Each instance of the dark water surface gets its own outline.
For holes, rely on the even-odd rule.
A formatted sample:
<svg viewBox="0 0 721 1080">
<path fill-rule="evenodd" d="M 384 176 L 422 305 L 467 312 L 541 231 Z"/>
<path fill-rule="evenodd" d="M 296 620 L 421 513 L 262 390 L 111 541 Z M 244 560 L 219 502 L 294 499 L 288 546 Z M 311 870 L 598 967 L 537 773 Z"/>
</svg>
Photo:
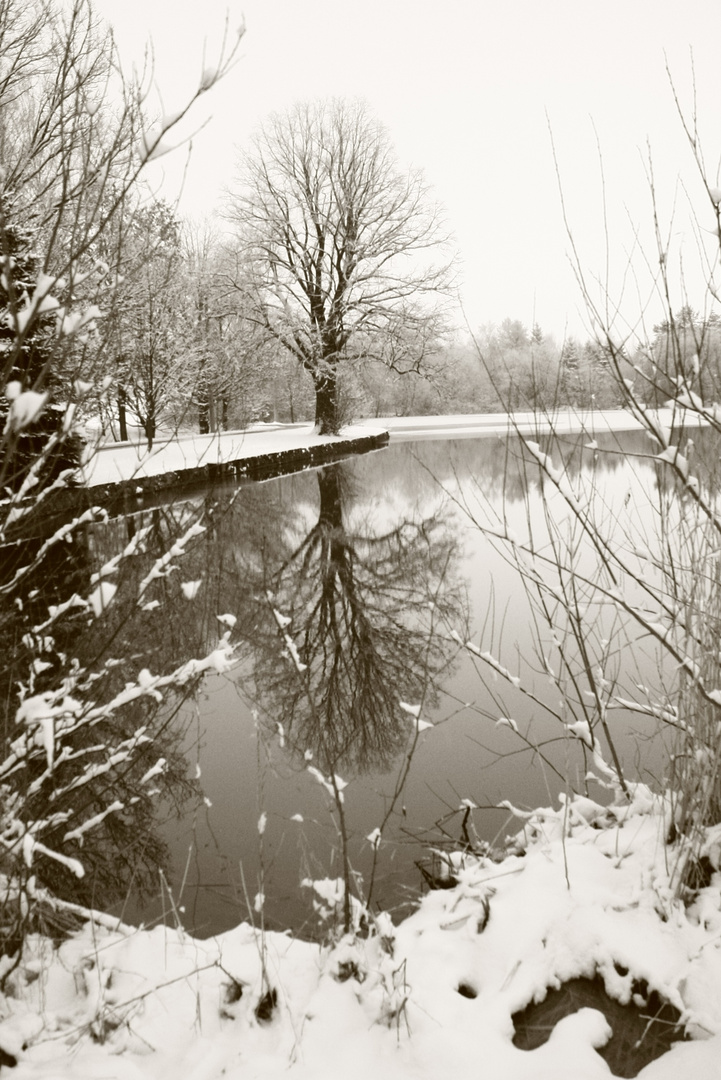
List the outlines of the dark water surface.
<svg viewBox="0 0 721 1080">
<path fill-rule="evenodd" d="M 474 836 L 496 844 L 515 828 L 513 815 L 497 806 L 503 799 L 522 809 L 548 804 L 572 784 L 582 789 L 589 762 L 562 724 L 575 719 L 544 666 L 556 664 L 552 631 L 535 624 L 527 593 L 507 548 L 492 543 L 479 523 L 522 536 L 547 534 L 539 473 L 516 441 L 490 436 L 481 439 L 403 444 L 314 471 L 237 489 L 212 490 L 113 522 L 94 537 L 98 555 L 105 558 L 138 529 L 150 526 L 168 535 L 199 516 L 207 530 L 183 562 L 182 582 L 199 582 L 190 600 L 176 581 L 162 632 L 181 661 L 218 637 L 217 615 L 230 614 L 239 663 L 230 675 L 215 676 L 169 720 L 186 758 L 188 779 L 198 778 L 202 799 L 188 798 L 179 821 L 159 805 L 159 834 L 170 846 L 168 884 L 141 906 L 133 896 L 122 910 L 129 920 L 171 917 L 174 904 L 187 929 L 205 937 L 251 917 L 306 933 L 315 927 L 310 891 L 301 880 L 341 876 L 339 817 L 322 779 L 334 773 L 345 783 L 343 809 L 350 856 L 360 894 L 366 895 L 373 873 L 373 830 L 384 824 L 373 883 L 372 904 L 400 913 L 421 891 L 428 846 Z M 565 462 L 569 480 L 594 476 L 600 514 L 618 518 L 619 528 L 648 532 L 653 526 L 652 498 L 659 481 L 642 434 L 605 437 L 609 455 L 584 448 L 589 436 L 567 439 L 554 458 Z M 647 681 L 656 666 L 641 641 L 633 651 L 615 619 L 601 612 L 589 624 L 588 647 L 604 657 L 607 677 L 635 683 Z M 662 767 L 655 722 L 619 709 L 608 715 L 628 775 L 648 780 Z M 533 700 L 458 644 L 469 639 L 535 691 Z M 551 521 L 562 530 L 565 508 L 555 495 L 549 502 Z M 497 720 L 511 717 L 519 733 Z M 579 711 L 585 688 L 578 684 Z"/>
</svg>

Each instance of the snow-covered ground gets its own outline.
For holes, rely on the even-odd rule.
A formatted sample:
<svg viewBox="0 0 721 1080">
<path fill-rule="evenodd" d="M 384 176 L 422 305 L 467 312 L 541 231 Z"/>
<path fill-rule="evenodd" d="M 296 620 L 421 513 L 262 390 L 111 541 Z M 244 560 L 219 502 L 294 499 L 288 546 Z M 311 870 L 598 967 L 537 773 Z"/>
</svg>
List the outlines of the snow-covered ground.
<svg viewBox="0 0 721 1080">
<path fill-rule="evenodd" d="M 463 414 L 439 416 L 402 417 L 380 418 L 373 422 L 389 431 L 391 442 L 431 438 L 440 439 L 476 438 L 491 435 L 519 434 L 532 437 L 552 430 L 558 434 L 570 434 L 585 431 L 591 434 L 602 434 L 614 431 L 642 430 L 642 424 L 627 411 L 622 409 L 610 410 L 576 411 L 564 408 L 552 414 L 542 414 L 531 412 L 518 412 L 511 414 Z M 682 417 L 679 407 L 655 410 L 654 415 L 667 427 L 675 420 L 677 425 Z M 683 416 L 685 425 L 697 425 L 701 422 L 697 413 L 684 411 Z"/>
<path fill-rule="evenodd" d="M 200 942 L 165 926 L 146 930 L 92 924 L 56 948 L 46 939 L 29 940 L 22 963 L 8 978 L 0 1032 L 0 1047 L 17 1058 L 16 1080 L 143 1080 L 147 1078 L 231 1080 L 288 1076 L 302 1080 L 435 1080 L 482 1077 L 497 1080 L 588 1080 L 615 1075 L 596 1051 L 612 1034 L 601 1012 L 587 1008 L 560 1020 L 547 1043 L 531 1051 L 514 1046 L 512 1015 L 568 979 L 601 975 L 611 996 L 627 1003 L 645 985 L 678 1008 L 694 1041 L 680 1043 L 638 1073 L 642 1080 L 711 1080 L 721 1077 L 721 875 L 717 872 L 689 909 L 672 899 L 670 884 L 675 852 L 664 843 L 670 808 L 639 784 L 631 802 L 604 807 L 584 798 L 525 817 L 515 852 L 500 860 L 456 855 L 453 868 L 458 885 L 427 894 L 418 911 L 396 928 L 384 914 L 371 923 L 370 934 L 345 937 L 334 945 L 321 946 L 243 925 L 220 937 Z M 704 852 L 717 867 L 721 833 L 709 834 Z M 317 882 L 319 903 L 336 895 L 333 882 Z"/>
</svg>

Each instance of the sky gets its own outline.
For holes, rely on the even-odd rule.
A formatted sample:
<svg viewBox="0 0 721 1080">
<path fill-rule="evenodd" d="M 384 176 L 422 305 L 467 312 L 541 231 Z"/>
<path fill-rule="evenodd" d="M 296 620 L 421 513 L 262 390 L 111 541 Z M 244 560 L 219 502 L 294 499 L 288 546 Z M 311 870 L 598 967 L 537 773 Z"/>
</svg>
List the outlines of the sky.
<svg viewBox="0 0 721 1080">
<path fill-rule="evenodd" d="M 145 45 L 152 40 L 156 81 L 166 112 L 194 92 L 205 64 L 218 55 L 227 16 L 231 34 L 244 21 L 246 29 L 234 68 L 197 108 L 191 156 L 184 149 L 154 165 L 153 185 L 167 198 L 178 198 L 181 212 L 200 219 L 218 209 L 233 180 L 237 154 L 269 112 L 287 110 L 295 101 L 332 96 L 362 97 L 386 127 L 402 167 L 420 167 L 444 211 L 458 251 L 463 317 L 471 329 L 511 317 L 562 338 L 569 333 L 584 336 L 590 324 L 572 264 L 575 248 L 593 299 L 619 308 L 618 331 L 641 333 L 663 314 L 652 298 L 652 280 L 657 269 L 649 172 L 649 154 L 661 227 L 672 240 L 674 276 L 681 257 L 687 296 L 673 297 L 703 310 L 708 297 L 696 239 L 713 240 L 714 219 L 678 117 L 666 64 L 684 109 L 693 109 L 692 69 L 710 184 L 717 184 L 721 128 L 717 49 L 721 33 L 721 7 L 708 0 L 604 0 L 447 0 L 446 5 L 415 0 L 202 0 L 96 0 L 96 8 L 112 23 L 124 62 L 141 62 Z M 698 229 L 688 217 L 689 203 L 697 215 Z M 561 209 L 561 190 L 569 229 Z"/>
</svg>

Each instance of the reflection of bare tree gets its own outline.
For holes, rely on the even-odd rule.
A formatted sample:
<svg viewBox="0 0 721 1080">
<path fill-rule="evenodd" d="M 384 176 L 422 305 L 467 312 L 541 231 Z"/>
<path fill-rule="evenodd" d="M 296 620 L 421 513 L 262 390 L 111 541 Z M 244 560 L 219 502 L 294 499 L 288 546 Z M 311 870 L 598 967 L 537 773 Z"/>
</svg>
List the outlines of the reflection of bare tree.
<svg viewBox="0 0 721 1080">
<path fill-rule="evenodd" d="M 359 518 L 358 502 L 349 498 L 348 473 L 355 463 L 278 482 L 202 494 L 75 529 L 76 545 L 56 544 L 23 594 L 24 606 L 0 610 L 0 627 L 15 661 L 3 677 L 6 737 L 0 775 L 5 797 L 23 799 L 16 816 L 26 829 L 42 823 L 38 838 L 64 859 L 82 861 L 87 876 L 76 879 L 71 865 L 37 851 L 31 868 L 37 882 L 66 900 L 105 907 L 132 891 L 157 888 L 157 870 L 168 857 L 157 833 L 158 814 L 189 788 L 177 718 L 180 702 L 199 686 L 200 676 L 175 684 L 172 677 L 189 658 L 212 651 L 234 616 L 234 634 L 265 707 L 283 724 L 293 749 L 312 751 L 316 765 L 328 774 L 341 762 L 363 769 L 386 765 L 412 732 L 412 719 L 398 704 L 433 699 L 434 682 L 449 664 L 449 647 L 440 634 L 446 621 L 457 622 L 464 612 L 463 592 L 455 582 L 455 543 L 437 511 L 416 522 L 400 515 L 375 529 Z M 56 724 L 54 761 L 50 764 L 37 727 L 26 727 L 23 763 L 16 770 L 11 758 L 21 671 L 34 669 L 33 695 L 67 682 L 69 704 Z M 286 631 L 301 650 L 303 673 L 283 658 L 273 607 L 293 619 Z M 102 611 L 93 614 L 87 601 L 66 606 L 75 594 L 88 597 L 97 587 L 98 575 L 115 588 Z M 148 692 L 122 704 L 127 686 L 149 686 Z M 12 912 L 3 912 L 1 929 L 10 937 Z M 162 701 L 155 698 L 152 686 L 161 679 Z M 269 585 L 273 591 L 272 608 L 265 597 Z M 53 608 L 52 627 L 42 631 Z"/>
<path fill-rule="evenodd" d="M 349 509 L 347 473 L 340 464 L 317 471 L 320 505 L 318 518 L 298 545 L 285 557 L 279 569 L 268 574 L 272 608 L 290 622 L 285 630 L 298 652 L 279 665 L 276 621 L 268 611 L 264 629 L 255 635 L 255 680 L 269 714 L 283 723 L 285 734 L 296 750 L 310 752 L 323 770 L 330 772 L 342 762 L 364 771 L 386 767 L 407 738 L 409 718 L 398 703 L 432 699 L 437 678 L 449 665 L 448 637 L 440 632 L 446 624 L 456 625 L 465 615 L 464 593 L 455 580 L 456 543 L 437 513 L 418 523 L 404 518 L 379 534 L 345 524 L 344 502 Z"/>
</svg>

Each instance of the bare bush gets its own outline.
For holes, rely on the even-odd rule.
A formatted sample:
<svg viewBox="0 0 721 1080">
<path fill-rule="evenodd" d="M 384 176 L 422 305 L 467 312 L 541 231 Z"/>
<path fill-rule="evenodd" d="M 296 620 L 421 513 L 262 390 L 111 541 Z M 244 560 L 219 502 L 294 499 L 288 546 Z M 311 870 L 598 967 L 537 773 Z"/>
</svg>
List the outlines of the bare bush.
<svg viewBox="0 0 721 1080">
<path fill-rule="evenodd" d="M 0 347 L 3 432 L 0 441 L 0 620 L 3 744 L 0 765 L 0 948 L 14 952 L 50 889 L 83 879 L 94 836 L 119 839 L 146 823 L 153 779 L 166 771 L 152 717 L 195 684 L 206 669 L 226 666 L 230 651 L 228 635 L 214 641 L 203 660 L 189 657 L 154 674 L 145 665 L 123 668 L 113 616 L 122 614 L 126 623 L 160 608 L 155 634 L 162 634 L 162 603 L 151 593 L 182 557 L 201 526 L 188 520 L 155 551 L 149 529 L 138 529 L 112 557 L 99 562 L 92 527 L 107 516 L 81 484 L 82 433 L 75 426 L 82 411 L 93 416 L 113 379 L 104 345 L 118 293 L 124 239 L 139 205 L 139 185 L 148 163 L 167 150 L 166 137 L 198 97 L 218 82 L 231 61 L 237 42 L 226 41 L 214 69 L 206 72 L 181 113 L 152 121 L 146 114 L 150 84 L 124 82 L 111 33 L 97 20 L 88 0 L 76 0 L 69 6 L 21 0 L 0 0 Z"/>
<path fill-rule="evenodd" d="M 580 458 L 576 464 L 554 413 L 537 413 L 538 433 L 522 440 L 528 491 L 537 486 L 542 495 L 537 511 L 527 502 L 526 522 L 514 527 L 508 515 L 478 523 L 516 566 L 531 597 L 536 624 L 537 664 L 513 675 L 490 653 L 470 644 L 489 673 L 502 676 L 508 688 L 529 695 L 537 707 L 557 720 L 562 732 L 582 747 L 590 776 L 625 797 L 634 779 L 618 750 L 613 717 L 624 711 L 645 718 L 651 732 L 659 732 L 666 747 L 664 774 L 655 780 L 669 791 L 669 839 L 674 841 L 676 895 L 694 885 L 709 828 L 721 822 L 721 654 L 719 648 L 721 597 L 718 558 L 721 523 L 718 501 L 721 423 L 716 356 L 718 294 L 712 278 L 721 242 L 721 189 L 707 171 L 697 134 L 696 115 L 687 116 L 675 100 L 708 201 L 698 234 L 710 224 L 716 251 L 706 251 L 707 294 L 698 301 L 704 315 L 696 314 L 684 289 L 684 272 L 673 263 L 670 241 L 661 227 L 652 170 L 649 174 L 658 250 L 644 259 L 652 275 L 651 292 L 666 310 L 647 339 L 642 332 L 649 314 L 644 312 L 624 329 L 617 305 L 607 292 L 599 300 L 568 228 L 577 274 L 602 359 L 632 424 L 648 437 L 637 458 L 652 469 L 652 479 L 627 492 L 599 484 L 594 462 L 600 454 L 622 452 L 602 439 L 591 415 L 583 423 Z M 553 686 L 552 696 L 537 694 L 538 676 Z"/>
</svg>

